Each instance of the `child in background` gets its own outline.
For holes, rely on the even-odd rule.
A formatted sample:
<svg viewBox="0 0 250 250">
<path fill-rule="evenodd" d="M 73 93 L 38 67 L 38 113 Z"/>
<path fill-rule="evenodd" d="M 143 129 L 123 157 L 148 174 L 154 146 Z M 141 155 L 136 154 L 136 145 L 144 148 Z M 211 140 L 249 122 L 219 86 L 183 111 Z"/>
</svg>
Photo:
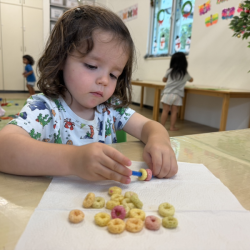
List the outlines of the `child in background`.
<svg viewBox="0 0 250 250">
<path fill-rule="evenodd" d="M 65 12 L 56 24 L 48 41 L 44 53 L 37 64 L 40 74 L 38 86 L 42 94 L 34 95 L 28 99 L 18 118 L 14 119 L 0 131 L 0 142 L 4 145 L 0 151 L 0 171 L 12 174 L 37 176 L 46 175 L 75 175 L 90 181 L 107 180 L 114 180 L 126 184 L 130 183 L 132 172 L 127 166 L 131 165 L 131 160 L 115 149 L 107 145 L 116 142 L 116 131 L 121 129 L 145 143 L 143 158 L 153 172 L 153 175 L 159 178 L 169 178 L 176 174 L 178 169 L 176 158 L 171 146 L 167 131 L 158 123 L 148 119 L 127 107 L 131 101 L 131 79 L 134 55 L 134 44 L 127 28 L 121 19 L 111 11 L 95 6 L 84 5 Z"/>
<path fill-rule="evenodd" d="M 162 94 L 161 102 L 163 106 L 163 109 L 161 117 L 161 123 L 164 127 L 167 120 L 169 111 L 171 110 L 170 131 L 175 131 L 179 129 L 175 127 L 175 125 L 177 119 L 177 115 L 179 107 L 182 106 L 182 97 L 184 97 L 184 88 L 187 81 L 192 82 L 193 78 L 188 74 L 187 69 L 188 65 L 185 54 L 181 52 L 176 52 L 172 57 L 170 63 L 170 67 L 167 71 L 163 79 L 163 82 L 167 82 Z"/>
<path fill-rule="evenodd" d="M 27 81 L 27 85 L 26 85 L 28 89 L 30 96 L 34 94 L 35 94 L 35 92 L 34 87 L 36 82 L 36 78 L 34 73 L 33 70 L 32 65 L 34 65 L 34 59 L 29 55 L 24 55 L 23 58 L 23 62 L 26 66 L 25 67 L 25 72 L 23 74 Z"/>
</svg>

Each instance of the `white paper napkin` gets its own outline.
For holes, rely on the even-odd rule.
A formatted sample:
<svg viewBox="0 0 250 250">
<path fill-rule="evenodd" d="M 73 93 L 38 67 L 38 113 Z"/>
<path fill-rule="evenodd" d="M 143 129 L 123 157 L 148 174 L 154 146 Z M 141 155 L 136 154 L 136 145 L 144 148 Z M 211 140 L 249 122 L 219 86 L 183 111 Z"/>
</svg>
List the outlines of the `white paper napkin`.
<svg viewBox="0 0 250 250">
<path fill-rule="evenodd" d="M 76 177 L 54 177 L 32 216 L 16 247 L 16 250 L 25 250 L 29 249 L 38 250 L 91 249 L 95 250 L 104 249 L 137 249 L 190 249 L 194 250 L 209 249 L 250 249 L 250 212 L 244 209 L 230 191 L 203 165 L 178 162 L 179 171 L 176 176 L 170 179 L 162 180 L 155 178 L 148 182 L 138 181 L 136 177 L 132 177 L 132 184 L 124 185 L 113 181 L 89 182 Z M 93 192 L 98 196 L 104 197 L 106 201 L 110 199 L 108 189 L 112 186 L 118 186 L 122 188 L 124 193 L 129 190 L 137 193 L 144 204 L 143 209 L 147 215 L 155 215 L 160 217 L 157 212 L 158 206 L 164 202 L 168 202 L 176 208 L 175 216 L 179 222 L 177 229 L 168 229 L 161 227 L 159 231 L 153 232 L 144 228 L 141 232 L 133 234 L 126 231 L 119 235 L 113 235 L 108 232 L 106 227 L 102 228 L 95 225 L 94 220 L 94 215 L 99 212 L 111 212 L 106 209 L 83 209 L 82 203 L 87 193 Z M 71 209 L 81 209 L 85 214 L 84 222 L 77 224 L 71 224 L 68 220 L 68 214 Z M 130 169 L 137 170 L 148 167 L 142 162 L 133 162 Z"/>
</svg>

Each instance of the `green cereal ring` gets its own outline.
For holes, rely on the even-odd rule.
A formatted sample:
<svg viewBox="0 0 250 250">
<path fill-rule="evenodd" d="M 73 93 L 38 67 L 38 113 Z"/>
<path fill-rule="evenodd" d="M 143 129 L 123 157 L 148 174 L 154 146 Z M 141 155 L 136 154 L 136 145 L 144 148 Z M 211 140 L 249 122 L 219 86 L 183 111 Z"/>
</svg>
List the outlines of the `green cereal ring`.
<svg viewBox="0 0 250 250">
<path fill-rule="evenodd" d="M 163 217 L 169 216 L 173 216 L 175 212 L 175 209 L 171 204 L 167 203 L 163 203 L 159 205 L 158 210 L 159 214 Z"/>
<path fill-rule="evenodd" d="M 143 204 L 137 196 L 133 195 L 132 195 L 130 199 L 130 200 L 136 207 L 141 209 L 143 206 Z"/>
<path fill-rule="evenodd" d="M 132 191 L 128 191 L 126 192 L 125 193 L 124 197 L 127 198 L 129 198 L 133 195 L 139 196 L 134 192 Z"/>
<path fill-rule="evenodd" d="M 105 199 L 101 197 L 95 197 L 95 200 L 92 205 L 92 208 L 103 208 L 105 205 Z"/>
<path fill-rule="evenodd" d="M 141 169 L 138 171 L 142 173 L 142 176 L 137 178 L 139 179 L 138 180 L 144 181 L 147 177 L 147 171 L 146 170 L 142 168 L 143 169 Z"/>
<path fill-rule="evenodd" d="M 162 223 L 163 227 L 168 228 L 176 228 L 178 225 L 178 220 L 172 216 L 168 216 L 162 219 Z"/>
<path fill-rule="evenodd" d="M 135 206 L 131 201 L 130 203 L 130 198 L 126 198 L 122 200 L 122 204 L 123 206 L 127 206 L 131 209 L 135 208 Z"/>
<path fill-rule="evenodd" d="M 106 207 L 106 208 L 111 210 L 116 206 L 120 205 L 120 202 L 119 201 L 109 200 L 108 202 L 107 200 Z"/>
</svg>

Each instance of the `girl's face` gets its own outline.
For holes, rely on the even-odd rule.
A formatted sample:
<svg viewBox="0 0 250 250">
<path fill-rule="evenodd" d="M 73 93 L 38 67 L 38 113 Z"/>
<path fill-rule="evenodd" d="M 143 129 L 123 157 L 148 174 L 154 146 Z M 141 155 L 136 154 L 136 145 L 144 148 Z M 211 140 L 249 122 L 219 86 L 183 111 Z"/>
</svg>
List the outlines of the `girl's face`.
<svg viewBox="0 0 250 250">
<path fill-rule="evenodd" d="M 63 67 L 63 75 L 66 86 L 69 92 L 69 94 L 67 91 L 65 100 L 70 106 L 73 111 L 77 113 L 80 113 L 93 108 L 109 99 L 112 95 L 116 87 L 118 77 L 120 76 L 127 62 L 128 57 L 124 50 L 122 43 L 113 38 L 112 34 L 101 30 L 96 30 L 93 34 L 94 47 L 90 53 L 83 57 L 76 51 L 67 57 Z M 73 100 L 71 106 L 71 95 Z"/>
<path fill-rule="evenodd" d="M 25 58 L 23 58 L 23 63 L 27 65 L 28 63 L 29 65 L 29 61 Z"/>
</svg>

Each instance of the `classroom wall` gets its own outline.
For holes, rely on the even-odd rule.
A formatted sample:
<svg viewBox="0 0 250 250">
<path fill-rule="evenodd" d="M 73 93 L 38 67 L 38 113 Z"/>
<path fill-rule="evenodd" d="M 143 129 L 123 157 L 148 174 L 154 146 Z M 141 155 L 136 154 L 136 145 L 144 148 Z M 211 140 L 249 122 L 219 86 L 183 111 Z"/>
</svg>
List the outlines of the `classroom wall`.
<svg viewBox="0 0 250 250">
<path fill-rule="evenodd" d="M 245 89 L 250 90 L 250 73 L 247 73 L 250 68 L 250 48 L 247 48 L 248 42 L 241 39 L 232 37 L 233 32 L 228 28 L 229 20 L 221 20 L 221 13 L 222 9 L 232 7 L 236 8 L 235 15 L 240 0 L 231 0 L 216 4 L 217 0 L 211 0 L 211 11 L 200 17 L 197 7 L 208 0 L 196 0 L 190 55 L 188 56 L 189 68 L 189 72 L 194 78 L 193 84 L 228 88 Z M 169 65 L 169 58 L 145 59 L 143 57 L 147 52 L 148 36 L 150 17 L 150 1 L 142 0 L 107 0 L 107 6 L 115 12 L 117 12 L 138 3 L 138 18 L 125 23 L 129 29 L 134 40 L 137 52 L 137 67 L 133 74 L 133 79 L 161 81 L 164 74 Z M 216 128 L 220 127 L 220 117 L 222 102 L 222 98 L 192 95 L 188 95 L 186 108 L 185 119 Z M 226 130 L 240 129 L 247 128 L 249 123 L 250 103 L 250 99 L 236 99 L 230 99 L 229 111 Z M 205 18 L 211 14 L 219 13 L 219 18 L 218 23 L 210 27 L 205 27 Z M 144 104 L 153 106 L 154 94 L 152 89 L 145 89 Z M 133 101 L 140 103 L 140 87 L 133 87 Z"/>
</svg>

